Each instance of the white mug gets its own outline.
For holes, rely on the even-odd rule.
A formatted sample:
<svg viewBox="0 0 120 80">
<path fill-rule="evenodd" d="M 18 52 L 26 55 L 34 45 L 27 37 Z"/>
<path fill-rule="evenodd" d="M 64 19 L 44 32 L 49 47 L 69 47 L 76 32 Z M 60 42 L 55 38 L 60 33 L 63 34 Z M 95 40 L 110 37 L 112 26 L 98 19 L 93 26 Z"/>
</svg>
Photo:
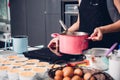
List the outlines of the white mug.
<svg viewBox="0 0 120 80">
<path fill-rule="evenodd" d="M 22 35 L 17 35 L 19 36 L 14 36 L 12 39 L 13 51 L 17 52 L 15 53 L 21 53 L 29 51 L 28 50 L 27 46 L 28 48 L 28 36 Z"/>
<path fill-rule="evenodd" d="M 109 58 L 109 73 L 114 79 L 115 80 L 120 80 L 120 56 L 113 55 L 113 56 Z"/>
</svg>

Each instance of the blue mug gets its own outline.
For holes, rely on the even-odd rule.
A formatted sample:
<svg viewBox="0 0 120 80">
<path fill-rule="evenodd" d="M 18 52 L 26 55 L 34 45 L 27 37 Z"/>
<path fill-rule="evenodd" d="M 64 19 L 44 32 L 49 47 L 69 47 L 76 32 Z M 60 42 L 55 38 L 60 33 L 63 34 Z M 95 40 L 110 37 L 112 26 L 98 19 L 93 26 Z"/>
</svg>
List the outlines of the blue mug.
<svg viewBox="0 0 120 80">
<path fill-rule="evenodd" d="M 14 36 L 12 39 L 13 51 L 17 53 L 21 53 L 26 52 L 28 51 L 28 47 L 27 49 L 28 45 L 28 36 L 24 35 L 17 35 L 19 36 Z"/>
</svg>

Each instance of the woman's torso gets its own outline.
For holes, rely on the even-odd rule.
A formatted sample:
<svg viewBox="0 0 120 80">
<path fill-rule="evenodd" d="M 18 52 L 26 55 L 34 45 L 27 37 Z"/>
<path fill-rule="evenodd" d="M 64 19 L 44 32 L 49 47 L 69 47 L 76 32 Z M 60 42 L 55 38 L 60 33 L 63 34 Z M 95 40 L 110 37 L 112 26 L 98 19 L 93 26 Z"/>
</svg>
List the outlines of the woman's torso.
<svg viewBox="0 0 120 80">
<path fill-rule="evenodd" d="M 87 33 L 91 34 L 94 30 L 94 28 L 105 25 L 113 23 L 113 21 L 112 21 L 108 12 L 106 0 L 82 0 L 80 6 L 78 7 L 79 9 L 80 23 L 80 27 L 79 31 L 87 32 Z M 95 42 L 89 41 L 89 48 L 96 47 L 108 47 L 108 48 L 115 42 L 120 42 L 120 37 L 119 37 L 115 35 L 119 33 L 111 33 L 109 34 L 105 34 L 102 41 L 99 41 Z"/>
</svg>

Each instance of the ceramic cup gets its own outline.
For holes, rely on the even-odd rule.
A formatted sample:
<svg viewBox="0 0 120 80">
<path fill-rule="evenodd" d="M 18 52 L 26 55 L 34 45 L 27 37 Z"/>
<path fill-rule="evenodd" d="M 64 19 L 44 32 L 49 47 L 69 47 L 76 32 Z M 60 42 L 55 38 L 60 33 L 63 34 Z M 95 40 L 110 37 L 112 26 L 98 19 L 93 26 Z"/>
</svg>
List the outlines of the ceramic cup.
<svg viewBox="0 0 120 80">
<path fill-rule="evenodd" d="M 37 79 L 43 80 L 45 78 L 45 74 L 47 70 L 47 68 L 45 67 L 34 67 L 33 70 L 33 72 L 35 72 L 37 76 Z"/>
<path fill-rule="evenodd" d="M 19 80 L 36 80 L 36 73 L 31 71 L 23 71 L 19 73 Z"/>
<path fill-rule="evenodd" d="M 27 48 L 28 44 L 28 37 L 24 35 L 19 35 L 17 36 L 16 36 L 12 38 L 13 50 L 14 51 L 17 53 L 21 53 L 29 51 L 28 50 Z"/>
<path fill-rule="evenodd" d="M 0 80 L 6 80 L 4 79 L 8 77 L 7 74 L 7 70 L 10 68 L 7 66 L 0 66 Z"/>
<path fill-rule="evenodd" d="M 19 77 L 18 72 L 20 72 L 20 69 L 18 68 L 15 68 L 8 70 L 8 76 L 9 80 L 19 80 Z"/>
</svg>

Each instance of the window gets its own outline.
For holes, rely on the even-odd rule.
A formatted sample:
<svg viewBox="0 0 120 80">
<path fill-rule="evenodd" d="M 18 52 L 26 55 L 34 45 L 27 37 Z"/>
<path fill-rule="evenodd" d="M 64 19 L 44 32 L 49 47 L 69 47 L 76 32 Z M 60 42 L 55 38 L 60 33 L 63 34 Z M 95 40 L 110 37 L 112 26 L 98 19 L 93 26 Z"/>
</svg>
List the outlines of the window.
<svg viewBox="0 0 120 80">
<path fill-rule="evenodd" d="M 10 22 L 10 17 L 9 14 L 10 16 L 9 8 L 8 4 L 9 0 L 0 0 L 0 22 L 5 22 L 6 23 Z"/>
</svg>

